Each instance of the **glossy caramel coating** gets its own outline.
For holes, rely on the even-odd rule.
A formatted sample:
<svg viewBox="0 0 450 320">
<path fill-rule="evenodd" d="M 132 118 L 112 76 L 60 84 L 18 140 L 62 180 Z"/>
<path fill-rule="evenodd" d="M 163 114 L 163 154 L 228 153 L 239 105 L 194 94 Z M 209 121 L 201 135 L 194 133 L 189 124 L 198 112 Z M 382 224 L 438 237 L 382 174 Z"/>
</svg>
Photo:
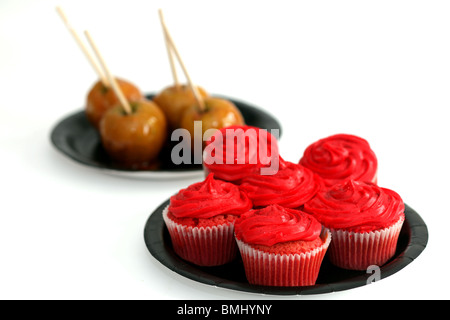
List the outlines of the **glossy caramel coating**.
<svg viewBox="0 0 450 320">
<path fill-rule="evenodd" d="M 120 105 L 108 110 L 100 122 L 100 133 L 103 146 L 106 151 L 113 160 L 125 166 L 142 166 L 155 160 L 158 156 L 166 140 L 167 132 L 167 122 L 164 114 L 154 102 L 147 100 L 141 100 L 137 102 L 131 102 L 132 114 L 127 114 Z"/>
<path fill-rule="evenodd" d="M 192 143 L 194 140 L 194 129 L 195 121 L 202 121 L 202 137 L 198 137 L 202 139 L 207 129 L 219 129 L 234 125 L 244 125 L 245 123 L 243 116 L 237 107 L 230 101 L 225 99 L 213 97 L 204 98 L 205 110 L 200 110 L 197 105 L 192 106 L 184 112 L 180 125 L 181 127 L 188 130 L 191 135 Z"/>
<path fill-rule="evenodd" d="M 114 92 L 112 88 L 105 87 L 101 81 L 97 81 L 88 94 L 85 112 L 89 121 L 94 127 L 99 128 L 99 123 L 105 112 L 119 103 L 119 100 Z M 139 89 L 130 82 L 120 79 L 116 79 L 116 80 L 126 99 L 130 102 L 141 100 L 143 97 Z"/>
<path fill-rule="evenodd" d="M 179 85 L 178 87 L 174 85 L 164 89 L 152 99 L 159 106 L 165 114 L 168 122 L 169 127 L 171 130 L 179 128 L 180 126 L 181 119 L 185 110 L 196 104 L 196 100 L 194 95 L 192 91 L 189 86 L 183 85 Z M 204 98 L 208 97 L 208 93 L 202 88 L 197 86 L 200 96 Z"/>
</svg>

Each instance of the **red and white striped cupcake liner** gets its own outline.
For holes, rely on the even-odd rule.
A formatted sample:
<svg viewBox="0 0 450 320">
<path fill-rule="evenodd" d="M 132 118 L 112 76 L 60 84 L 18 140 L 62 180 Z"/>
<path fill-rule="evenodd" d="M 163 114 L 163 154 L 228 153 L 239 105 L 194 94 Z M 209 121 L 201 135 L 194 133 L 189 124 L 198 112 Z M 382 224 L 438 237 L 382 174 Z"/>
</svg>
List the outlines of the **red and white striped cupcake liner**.
<svg viewBox="0 0 450 320">
<path fill-rule="evenodd" d="M 163 218 L 170 234 L 174 251 L 183 259 L 200 266 L 218 266 L 230 262 L 236 258 L 238 250 L 234 237 L 234 223 L 225 224 L 209 227 L 195 227 L 182 225 L 168 218 L 168 207 L 163 212 Z"/>
<path fill-rule="evenodd" d="M 324 241 L 323 245 L 306 253 L 294 254 L 278 254 L 265 252 L 254 248 L 250 245 L 236 239 L 241 255 L 243 262 L 247 279 L 249 283 L 257 285 L 274 286 L 307 286 L 314 285 L 317 279 L 322 262 L 331 240 L 331 232 L 325 228 L 322 237 Z"/>
<path fill-rule="evenodd" d="M 396 250 L 398 238 L 405 218 L 403 216 L 393 225 L 384 229 L 362 233 L 346 231 L 341 229 L 334 229 L 330 228 L 332 234 L 333 240 L 330 245 L 328 252 L 330 262 L 339 267 L 344 269 L 357 270 L 366 270 L 369 266 L 374 265 L 381 266 L 394 256 Z"/>
</svg>

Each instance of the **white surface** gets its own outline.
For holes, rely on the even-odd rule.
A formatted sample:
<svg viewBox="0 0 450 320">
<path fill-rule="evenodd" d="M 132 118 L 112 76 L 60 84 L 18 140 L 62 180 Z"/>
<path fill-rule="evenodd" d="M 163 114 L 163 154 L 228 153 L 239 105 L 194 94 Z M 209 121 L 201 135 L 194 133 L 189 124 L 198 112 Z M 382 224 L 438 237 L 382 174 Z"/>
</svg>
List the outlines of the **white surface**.
<svg viewBox="0 0 450 320">
<path fill-rule="evenodd" d="M 143 240 L 143 227 L 150 213 L 173 193 L 195 181 L 142 181 L 112 176 L 75 164 L 55 151 L 50 144 L 49 133 L 54 124 L 64 116 L 82 108 L 86 93 L 97 78 L 54 10 L 56 4 L 62 5 L 77 30 L 89 29 L 114 73 L 137 84 L 145 92 L 158 91 L 172 82 L 156 8 L 163 7 L 169 27 L 194 81 L 211 92 L 232 96 L 256 104 L 277 116 L 284 128 L 280 146 L 285 160 L 298 161 L 305 147 L 317 139 L 339 132 L 358 134 L 370 142 L 379 159 L 379 185 L 398 191 L 406 202 L 419 213 L 428 225 L 430 236 L 427 248 L 419 258 L 397 274 L 372 285 L 343 292 L 317 296 L 282 298 L 287 299 L 408 299 L 449 299 L 448 211 L 449 149 L 448 111 L 450 102 L 450 3 L 446 1 L 249 1 L 49 1 L 1 0 L 0 5 L 0 172 L 0 299 L 252 299 L 275 298 L 210 287 L 184 278 L 164 268 L 148 253 Z"/>
</svg>

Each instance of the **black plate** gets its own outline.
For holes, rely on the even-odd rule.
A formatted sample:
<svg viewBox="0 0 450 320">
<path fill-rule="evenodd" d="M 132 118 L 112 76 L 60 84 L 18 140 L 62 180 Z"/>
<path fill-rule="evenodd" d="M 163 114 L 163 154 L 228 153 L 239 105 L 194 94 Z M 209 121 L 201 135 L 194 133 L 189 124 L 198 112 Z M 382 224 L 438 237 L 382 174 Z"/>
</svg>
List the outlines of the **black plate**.
<svg viewBox="0 0 450 320">
<path fill-rule="evenodd" d="M 101 144 L 99 133 L 88 121 L 83 110 L 62 119 L 51 131 L 51 141 L 54 146 L 65 155 L 81 164 L 96 168 L 107 170 L 112 173 L 137 177 L 152 178 L 166 178 L 198 175 L 202 168 L 202 164 L 185 164 L 177 165 L 173 164 L 170 158 L 171 147 L 167 147 L 161 152 L 158 169 L 152 169 L 140 170 L 121 167 L 110 160 Z M 247 125 L 249 125 L 269 130 L 274 129 L 278 129 L 281 137 L 281 127 L 278 121 L 274 117 L 260 109 L 247 103 L 223 96 L 219 96 L 233 102 L 241 112 Z M 145 97 L 152 99 L 154 95 L 149 94 Z"/>
<path fill-rule="evenodd" d="M 171 270 L 185 277 L 205 284 L 239 291 L 264 294 L 281 295 L 303 295 L 327 293 L 346 290 L 366 285 L 368 278 L 372 275 L 362 271 L 354 271 L 341 269 L 332 265 L 326 255 L 320 270 L 316 285 L 301 287 L 276 287 L 252 285 L 247 282 L 242 262 L 240 258 L 226 265 L 218 267 L 199 267 L 183 260 L 176 255 L 172 247 L 170 236 L 162 218 L 162 211 L 169 203 L 168 199 L 152 213 L 147 221 L 144 231 L 144 240 L 149 251 L 158 261 Z M 390 276 L 401 270 L 419 256 L 426 246 L 428 241 L 428 230 L 422 218 L 407 205 L 405 211 L 406 218 L 399 237 L 396 253 L 393 258 L 380 268 L 380 279 Z"/>
</svg>

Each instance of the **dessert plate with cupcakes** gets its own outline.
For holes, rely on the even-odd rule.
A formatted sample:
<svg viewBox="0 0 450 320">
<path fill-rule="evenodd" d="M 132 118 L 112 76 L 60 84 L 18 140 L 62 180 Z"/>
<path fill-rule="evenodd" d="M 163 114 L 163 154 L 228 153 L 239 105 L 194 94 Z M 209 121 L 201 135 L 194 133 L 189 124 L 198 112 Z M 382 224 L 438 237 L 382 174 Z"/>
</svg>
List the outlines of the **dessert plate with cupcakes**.
<svg viewBox="0 0 450 320">
<path fill-rule="evenodd" d="M 204 179 L 181 190 L 160 205 L 148 218 L 144 231 L 144 240 L 151 255 L 169 269 L 185 277 L 207 285 L 252 293 L 282 295 L 302 295 L 328 293 L 356 288 L 394 275 L 416 259 L 426 247 L 428 240 L 427 226 L 418 213 L 402 201 L 401 193 L 377 184 L 377 159 L 368 142 L 362 138 L 351 134 L 339 134 L 321 139 L 308 146 L 299 162 L 289 162 L 282 158 L 275 138 L 268 133 L 260 134 L 263 130 L 244 125 L 221 129 L 214 134 L 209 145 L 210 149 L 204 151 Z M 267 150 L 251 149 L 250 144 L 264 138 L 272 151 L 267 159 Z M 245 162 L 225 154 L 242 149 Z M 253 129 L 257 138 L 253 139 L 251 134 L 239 135 L 232 132 L 237 130 L 247 133 Z M 217 164 L 211 158 L 234 160 Z M 263 171 L 269 167 L 277 169 Z"/>
</svg>

